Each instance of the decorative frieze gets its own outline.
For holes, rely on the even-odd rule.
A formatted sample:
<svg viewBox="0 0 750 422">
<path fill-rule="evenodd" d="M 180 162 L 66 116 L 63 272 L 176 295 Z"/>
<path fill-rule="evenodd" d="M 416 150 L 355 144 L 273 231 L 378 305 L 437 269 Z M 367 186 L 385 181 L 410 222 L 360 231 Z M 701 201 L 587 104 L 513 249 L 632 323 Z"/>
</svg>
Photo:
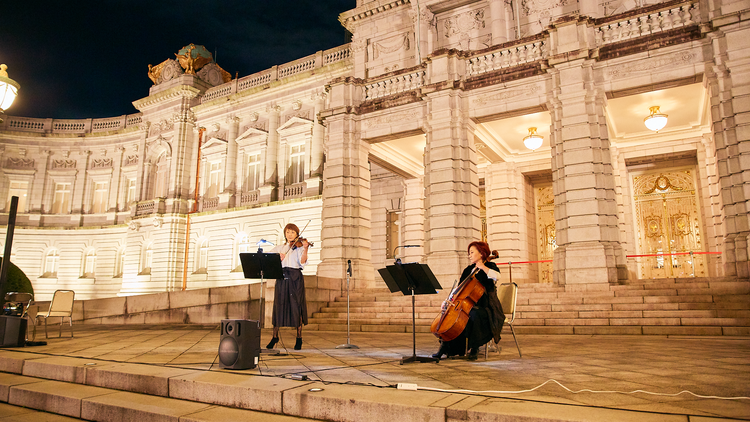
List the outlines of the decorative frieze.
<svg viewBox="0 0 750 422">
<path fill-rule="evenodd" d="M 70 159 L 61 159 L 59 160 L 52 160 L 52 169 L 72 169 L 76 168 L 76 160 Z"/>
<path fill-rule="evenodd" d="M 382 126 L 387 126 L 396 123 L 412 120 L 414 117 L 413 115 L 406 113 L 398 113 L 396 114 L 393 113 L 381 116 L 370 119 L 365 120 L 363 124 L 365 129 L 369 129 Z"/>
<path fill-rule="evenodd" d="M 529 95 L 532 94 L 536 94 L 542 91 L 542 87 L 538 84 L 520 88 L 504 90 L 502 92 L 481 96 L 473 100 L 474 106 L 483 106 L 491 102 L 502 102 L 516 97 Z"/>
<path fill-rule="evenodd" d="M 483 8 L 462 13 L 458 15 L 450 17 L 443 22 L 445 29 L 444 37 L 449 38 L 458 34 L 464 34 L 476 29 L 485 28 L 485 23 L 484 18 L 485 12 Z"/>
<path fill-rule="evenodd" d="M 107 168 L 111 168 L 113 165 L 113 159 L 111 158 L 98 158 L 100 159 L 95 158 L 94 160 L 93 158 L 90 168 L 92 169 Z"/>
<path fill-rule="evenodd" d="M 125 159 L 125 161 L 124 165 L 127 166 L 133 165 L 137 165 L 139 161 L 139 156 L 136 154 L 132 155 L 128 155 Z"/>
<path fill-rule="evenodd" d="M 163 119 L 159 122 L 151 125 L 149 132 L 149 136 L 155 136 L 168 131 L 172 130 L 174 126 L 174 119 Z"/>
<path fill-rule="evenodd" d="M 6 161 L 5 168 L 12 169 L 33 169 L 35 165 L 34 159 L 28 158 L 17 158 L 9 157 Z"/>
<path fill-rule="evenodd" d="M 695 61 L 697 54 L 691 51 L 685 51 L 668 55 L 656 57 L 648 59 L 630 62 L 611 67 L 605 70 L 606 76 L 611 79 L 623 78 L 635 74 L 650 72 L 657 69 L 671 67 L 688 65 Z"/>
<path fill-rule="evenodd" d="M 387 38 L 387 39 L 375 42 L 372 43 L 372 55 L 373 59 L 378 59 L 382 55 L 388 55 L 402 50 L 406 51 L 410 50 L 410 33 L 407 33 Z"/>
</svg>

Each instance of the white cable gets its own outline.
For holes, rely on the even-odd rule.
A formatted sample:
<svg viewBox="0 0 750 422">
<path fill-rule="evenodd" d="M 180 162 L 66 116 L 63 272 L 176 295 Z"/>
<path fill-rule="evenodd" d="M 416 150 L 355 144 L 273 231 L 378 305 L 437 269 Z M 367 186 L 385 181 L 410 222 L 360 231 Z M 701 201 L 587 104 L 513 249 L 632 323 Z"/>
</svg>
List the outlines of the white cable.
<svg viewBox="0 0 750 422">
<path fill-rule="evenodd" d="M 699 395 L 687 390 L 684 390 L 678 393 L 659 393 L 642 390 L 635 390 L 630 392 L 614 391 L 601 391 L 585 389 L 574 391 L 570 389 L 554 379 L 550 379 L 532 389 L 513 391 L 507 391 L 485 390 L 481 391 L 461 389 L 453 390 L 417 386 L 417 390 L 423 390 L 453 393 L 465 393 L 488 394 L 517 394 L 531 392 L 540 388 L 551 382 L 556 384 L 571 393 L 575 394 L 584 392 L 597 393 L 613 393 L 628 394 L 641 393 L 660 396 L 678 396 L 684 393 L 689 394 L 698 398 L 706 398 L 726 400 L 750 400 L 750 397 L 731 397 L 709 396 Z"/>
</svg>

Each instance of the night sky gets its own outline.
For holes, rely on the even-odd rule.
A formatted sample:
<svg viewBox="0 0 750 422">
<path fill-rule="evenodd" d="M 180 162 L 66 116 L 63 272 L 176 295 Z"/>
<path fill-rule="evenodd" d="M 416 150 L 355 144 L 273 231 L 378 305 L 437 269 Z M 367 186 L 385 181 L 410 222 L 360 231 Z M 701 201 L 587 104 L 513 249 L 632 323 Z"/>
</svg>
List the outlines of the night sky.
<svg viewBox="0 0 750 422">
<path fill-rule="evenodd" d="M 338 21 L 338 14 L 356 7 L 356 0 L 256 0 L 234 1 L 149 0 L 109 1 L 105 0 L 55 1 L 14 0 L 4 1 L 0 7 L 0 62 L 8 65 L 9 76 L 21 85 L 19 96 L 6 115 L 45 118 L 102 118 L 137 113 L 131 102 L 146 96 L 152 83 L 147 74 L 149 64 L 155 65 L 173 56 L 182 47 L 191 43 L 203 45 L 214 54 L 216 62 L 233 76 L 238 72 L 241 77 L 324 50 L 345 44 L 347 33 Z"/>
</svg>

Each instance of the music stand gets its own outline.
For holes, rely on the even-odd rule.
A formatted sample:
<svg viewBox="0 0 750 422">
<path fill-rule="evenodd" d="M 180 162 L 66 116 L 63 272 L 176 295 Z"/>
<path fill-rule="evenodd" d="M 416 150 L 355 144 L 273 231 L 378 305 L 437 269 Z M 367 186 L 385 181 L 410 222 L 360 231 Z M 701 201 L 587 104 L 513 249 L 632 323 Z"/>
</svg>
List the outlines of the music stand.
<svg viewBox="0 0 750 422">
<path fill-rule="evenodd" d="M 257 253 L 239 253 L 245 279 L 260 279 L 260 299 L 258 327 L 260 329 L 263 317 L 265 305 L 263 301 L 264 283 L 264 278 L 277 279 L 284 277 L 281 262 L 280 254 L 276 253 L 263 253 L 262 248 L 259 248 Z M 279 352 L 274 349 L 261 349 L 262 353 L 278 354 Z"/>
<path fill-rule="evenodd" d="M 412 299 L 412 321 L 413 343 L 413 355 L 410 357 L 405 357 L 401 359 L 401 364 L 415 362 L 435 362 L 440 360 L 430 357 L 416 355 L 415 302 L 415 294 L 437 294 L 436 289 L 442 289 L 439 283 L 430 269 L 427 264 L 411 263 L 403 264 L 398 261 L 394 264 L 378 270 L 391 292 L 401 291 L 405 295 L 411 295 Z"/>
</svg>

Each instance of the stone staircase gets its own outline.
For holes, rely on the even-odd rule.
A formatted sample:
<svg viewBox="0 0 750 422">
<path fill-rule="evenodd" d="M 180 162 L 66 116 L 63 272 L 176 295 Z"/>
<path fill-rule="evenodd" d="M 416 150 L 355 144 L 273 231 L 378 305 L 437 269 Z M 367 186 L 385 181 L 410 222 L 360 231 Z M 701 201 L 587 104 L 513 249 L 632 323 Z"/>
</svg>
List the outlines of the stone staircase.
<svg viewBox="0 0 750 422">
<path fill-rule="evenodd" d="M 544 284 L 526 284 L 519 287 L 515 327 L 518 333 L 537 334 L 696 335 L 750 336 L 750 280 L 727 277 L 716 278 L 678 278 L 632 281 L 622 285 L 592 284 L 578 284 L 563 286 Z M 364 292 L 350 292 L 350 329 L 354 332 L 412 332 L 411 297 L 380 289 Z M 311 316 L 309 329 L 329 331 L 346 331 L 347 297 L 336 298 Z M 423 295 L 416 298 L 416 332 L 427 332 L 446 294 L 442 292 L 436 295 Z"/>
</svg>

